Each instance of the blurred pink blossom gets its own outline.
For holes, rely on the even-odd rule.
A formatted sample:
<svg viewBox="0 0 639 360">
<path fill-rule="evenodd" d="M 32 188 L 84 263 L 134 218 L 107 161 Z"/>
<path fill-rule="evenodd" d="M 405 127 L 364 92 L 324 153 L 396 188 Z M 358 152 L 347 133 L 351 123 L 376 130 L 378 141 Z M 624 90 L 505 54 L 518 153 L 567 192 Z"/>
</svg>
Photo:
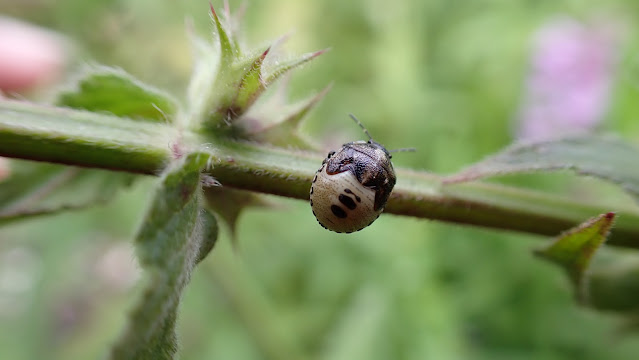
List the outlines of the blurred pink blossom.
<svg viewBox="0 0 639 360">
<path fill-rule="evenodd" d="M 523 104 L 520 110 L 518 135 L 519 139 L 528 139 L 537 140 L 590 131 L 602 121 L 608 107 L 613 79 L 615 74 L 619 55 L 620 32 L 616 24 L 601 21 L 591 24 L 584 24 L 570 18 L 560 18 L 547 23 L 534 35 L 529 76 L 525 85 Z"/>
<path fill-rule="evenodd" d="M 59 35 L 51 31 L 8 17 L 0 16 L 0 94 L 3 90 L 8 93 L 26 91 L 48 85 L 58 79 L 63 72 L 68 58 L 67 53 L 69 49 L 65 40 Z"/>
</svg>

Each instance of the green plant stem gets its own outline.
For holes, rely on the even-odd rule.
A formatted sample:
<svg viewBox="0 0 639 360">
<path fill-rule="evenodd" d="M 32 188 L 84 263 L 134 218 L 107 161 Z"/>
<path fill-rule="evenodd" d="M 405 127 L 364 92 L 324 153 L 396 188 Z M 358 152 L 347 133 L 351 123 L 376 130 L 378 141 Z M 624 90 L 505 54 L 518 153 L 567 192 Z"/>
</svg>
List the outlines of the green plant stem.
<svg viewBox="0 0 639 360">
<path fill-rule="evenodd" d="M 175 130 L 163 124 L 138 121 L 83 111 L 12 101 L 0 101 L 0 155 L 31 160 L 46 161 L 90 167 L 95 167 L 137 173 L 156 174 L 164 167 L 171 155 L 171 147 L 178 137 Z"/>
<path fill-rule="evenodd" d="M 309 196 L 310 182 L 324 155 L 256 144 L 217 139 L 204 140 L 197 134 L 177 130 L 165 124 L 150 123 L 74 110 L 4 100 L 0 105 L 0 155 L 28 159 L 146 174 L 159 174 L 170 159 L 190 151 L 198 151 L 209 158 L 210 167 L 208 171 L 225 186 L 306 200 Z M 635 209 L 612 209 L 600 204 L 593 204 L 549 194 L 499 185 L 478 182 L 443 186 L 439 176 L 425 172 L 398 169 L 398 183 L 386 208 L 388 213 L 544 235 L 555 235 L 576 225 L 593 216 L 611 211 L 618 211 L 619 219 L 609 240 L 610 244 L 639 248 L 639 211 Z"/>
</svg>

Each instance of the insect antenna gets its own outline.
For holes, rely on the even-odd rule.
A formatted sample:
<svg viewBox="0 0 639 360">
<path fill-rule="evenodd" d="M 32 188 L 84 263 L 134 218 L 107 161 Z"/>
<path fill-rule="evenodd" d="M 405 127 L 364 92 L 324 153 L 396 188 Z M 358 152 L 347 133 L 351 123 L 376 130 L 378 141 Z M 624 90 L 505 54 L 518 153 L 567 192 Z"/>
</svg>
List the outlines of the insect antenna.
<svg viewBox="0 0 639 360">
<path fill-rule="evenodd" d="M 402 152 L 416 152 L 416 148 L 412 148 L 412 147 L 410 148 L 400 148 L 396 149 L 388 150 L 389 153 Z"/>
<path fill-rule="evenodd" d="M 349 114 L 349 115 L 361 128 L 367 136 L 368 136 L 369 140 L 374 140 L 368 131 L 364 126 L 353 114 Z"/>
</svg>

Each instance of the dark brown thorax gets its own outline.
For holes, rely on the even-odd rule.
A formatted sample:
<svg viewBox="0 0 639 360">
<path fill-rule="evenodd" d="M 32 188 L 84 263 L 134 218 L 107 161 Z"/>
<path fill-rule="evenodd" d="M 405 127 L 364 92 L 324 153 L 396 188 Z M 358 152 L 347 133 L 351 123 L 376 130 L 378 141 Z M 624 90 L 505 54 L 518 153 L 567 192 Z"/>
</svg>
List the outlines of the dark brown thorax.
<svg viewBox="0 0 639 360">
<path fill-rule="evenodd" d="M 352 172 L 361 184 L 375 191 L 376 192 L 374 208 L 377 210 L 384 207 L 396 182 L 396 176 L 391 161 L 391 155 L 382 145 L 372 140 L 346 143 L 339 151 L 332 154 L 326 159 L 327 173 L 331 175 L 347 171 Z"/>
</svg>

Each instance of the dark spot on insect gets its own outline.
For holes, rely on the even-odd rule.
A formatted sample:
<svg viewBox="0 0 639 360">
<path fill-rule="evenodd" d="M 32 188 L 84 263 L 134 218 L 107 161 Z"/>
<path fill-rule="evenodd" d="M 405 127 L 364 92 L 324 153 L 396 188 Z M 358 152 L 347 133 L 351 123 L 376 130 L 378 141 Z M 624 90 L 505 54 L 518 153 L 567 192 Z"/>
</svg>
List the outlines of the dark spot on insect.
<svg viewBox="0 0 639 360">
<path fill-rule="evenodd" d="M 357 201 L 357 202 L 361 202 L 361 198 L 353 193 L 350 189 L 347 188 L 345 189 L 344 190 L 345 193 L 354 195 Z"/>
<path fill-rule="evenodd" d="M 310 206 L 313 206 L 313 201 L 311 198 L 310 202 Z"/>
<path fill-rule="evenodd" d="M 314 187 L 311 187 L 310 192 L 311 196 L 312 195 L 314 191 L 313 188 Z"/>
<path fill-rule="evenodd" d="M 331 205 L 331 210 L 336 217 L 341 218 L 345 218 L 347 217 L 347 213 L 340 207 L 336 205 Z"/>
<path fill-rule="evenodd" d="M 313 179 L 312 182 L 315 183 L 317 179 L 317 174 L 316 174 Z"/>
<path fill-rule="evenodd" d="M 352 210 L 356 209 L 356 205 L 353 199 L 350 197 L 343 194 L 340 194 L 338 197 L 339 201 L 348 208 Z"/>
<path fill-rule="evenodd" d="M 350 164 L 354 162 L 354 158 L 350 157 L 351 158 L 346 158 L 341 160 L 340 163 L 341 166 L 344 166 Z"/>
<path fill-rule="evenodd" d="M 327 156 L 327 159 L 331 158 L 336 152 L 334 151 L 330 151 Z"/>
</svg>

